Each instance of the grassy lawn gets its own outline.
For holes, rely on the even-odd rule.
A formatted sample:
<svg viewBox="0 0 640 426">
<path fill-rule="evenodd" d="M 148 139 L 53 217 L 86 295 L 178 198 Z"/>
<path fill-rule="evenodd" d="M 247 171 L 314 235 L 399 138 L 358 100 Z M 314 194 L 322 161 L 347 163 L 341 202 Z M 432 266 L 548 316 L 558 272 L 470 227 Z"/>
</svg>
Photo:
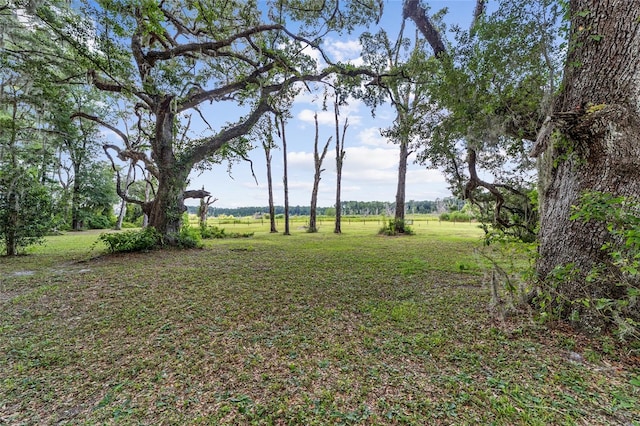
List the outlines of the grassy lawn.
<svg viewBox="0 0 640 426">
<path fill-rule="evenodd" d="M 591 340 L 557 324 L 539 324 L 526 313 L 500 321 L 491 311 L 489 290 L 483 282 L 484 272 L 475 253 L 482 232 L 474 225 L 415 221 L 416 236 L 396 238 L 375 236 L 381 222 L 344 222 L 342 235 L 333 235 L 331 221 L 320 223 L 320 234 L 308 234 L 295 222 L 290 236 L 268 234 L 268 221 L 220 225 L 230 232 L 256 232 L 253 238 L 207 241 L 203 250 L 179 251 L 170 250 L 126 255 L 105 255 L 103 245 L 93 246 L 99 232 L 76 233 L 53 237 L 26 257 L 0 258 L 0 424 L 259 424 L 288 425 L 363 424 L 369 425 L 494 424 L 504 425 L 603 424 L 640 425 L 640 368 L 638 354 L 609 336 Z"/>
</svg>

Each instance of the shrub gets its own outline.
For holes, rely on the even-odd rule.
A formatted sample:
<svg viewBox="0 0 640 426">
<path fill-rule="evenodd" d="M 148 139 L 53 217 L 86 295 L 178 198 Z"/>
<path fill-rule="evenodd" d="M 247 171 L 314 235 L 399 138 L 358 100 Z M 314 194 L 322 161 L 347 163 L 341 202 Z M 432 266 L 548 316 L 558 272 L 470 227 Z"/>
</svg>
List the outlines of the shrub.
<svg viewBox="0 0 640 426">
<path fill-rule="evenodd" d="M 199 229 L 190 226 L 187 222 L 181 229 L 178 238 L 178 247 L 185 249 L 194 248 L 202 248 L 203 245 L 201 233 Z"/>
<path fill-rule="evenodd" d="M 201 226 L 200 229 L 201 237 L 204 239 L 218 239 L 226 237 L 224 229 L 209 225 L 210 226 Z"/>
<path fill-rule="evenodd" d="M 245 233 L 240 233 L 236 232 L 230 233 L 226 233 L 224 228 L 219 228 L 216 226 L 208 226 L 204 227 L 200 227 L 200 233 L 202 238 L 207 239 L 237 238 L 246 238 L 251 237 L 255 234 L 253 232 Z"/>
<path fill-rule="evenodd" d="M 114 223 L 112 218 L 102 215 L 93 214 L 89 214 L 86 218 L 85 224 L 88 229 L 107 229 L 113 227 Z"/>
<path fill-rule="evenodd" d="M 227 234 L 227 238 L 248 238 L 253 236 L 254 234 L 253 232 L 243 233 L 234 232 L 234 233 Z"/>
<path fill-rule="evenodd" d="M 600 248 L 609 259 L 597 265 L 583 277 L 578 277 L 589 285 L 608 286 L 612 290 L 608 293 L 616 296 L 599 297 L 587 292 L 582 299 L 567 301 L 574 307 L 571 320 L 578 321 L 583 317 L 593 318 L 598 316 L 615 325 L 619 338 L 624 339 L 628 338 L 640 340 L 640 311 L 639 307 L 640 289 L 640 198 L 617 196 L 608 193 L 596 192 L 587 192 L 581 197 L 580 204 L 574 207 L 571 220 L 585 222 L 592 221 L 604 223 L 607 230 L 613 238 Z M 562 267 L 557 267 L 554 273 L 559 282 L 575 279 L 574 275 L 578 272 L 571 263 Z M 552 299 L 556 295 L 548 294 Z"/>
<path fill-rule="evenodd" d="M 128 252 L 147 251 L 153 249 L 160 243 L 161 237 L 159 233 L 152 227 L 148 227 L 138 231 L 128 231 L 112 233 L 106 233 L 100 234 L 99 239 L 101 241 L 107 246 L 107 250 L 111 253 L 122 252 Z"/>
<path fill-rule="evenodd" d="M 415 233 L 413 229 L 402 220 L 397 221 L 393 219 L 390 219 L 387 224 L 382 227 L 377 234 L 384 235 L 392 236 L 399 235 L 414 235 Z"/>
<path fill-rule="evenodd" d="M 452 212 L 447 212 L 443 213 L 439 216 L 440 220 L 444 221 L 463 222 L 469 222 L 473 218 L 470 214 L 460 211 L 454 211 Z"/>
</svg>

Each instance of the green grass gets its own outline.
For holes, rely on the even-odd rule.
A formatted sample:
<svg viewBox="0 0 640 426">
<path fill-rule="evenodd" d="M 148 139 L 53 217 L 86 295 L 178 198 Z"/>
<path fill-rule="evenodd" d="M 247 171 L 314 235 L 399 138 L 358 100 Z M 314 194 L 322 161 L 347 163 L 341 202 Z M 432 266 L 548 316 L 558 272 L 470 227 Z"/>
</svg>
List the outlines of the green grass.
<svg viewBox="0 0 640 426">
<path fill-rule="evenodd" d="M 331 222 L 322 223 L 318 235 L 292 226 L 293 235 L 270 234 L 266 223 L 222 225 L 228 232 L 257 232 L 253 238 L 207 241 L 205 249 L 105 256 L 103 245 L 90 249 L 99 232 L 74 233 L 49 238 L 46 246 L 35 248 L 29 256 L 0 259 L 0 424 L 271 424 L 275 425 L 376 424 L 499 424 L 639 424 L 640 374 L 637 356 L 608 336 L 592 340 L 573 334 L 562 325 L 540 325 L 524 314 L 501 321 L 488 309 L 490 299 L 474 249 L 479 246 L 480 230 L 472 224 L 414 223 L 415 237 L 377 237 L 378 223 L 343 223 L 344 235 L 333 235 Z"/>
</svg>

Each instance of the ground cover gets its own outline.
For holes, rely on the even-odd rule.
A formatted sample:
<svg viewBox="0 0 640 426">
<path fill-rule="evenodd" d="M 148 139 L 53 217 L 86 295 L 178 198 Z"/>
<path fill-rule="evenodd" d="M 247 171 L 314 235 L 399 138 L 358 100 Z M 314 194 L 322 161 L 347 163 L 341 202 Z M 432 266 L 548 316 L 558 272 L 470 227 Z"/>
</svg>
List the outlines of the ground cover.
<svg viewBox="0 0 640 426">
<path fill-rule="evenodd" d="M 230 232 L 256 232 L 250 239 L 207 241 L 203 250 L 104 255 L 94 231 L 52 237 L 28 256 L 0 259 L 0 424 L 470 424 L 640 424 L 640 369 L 636 352 L 609 336 L 593 339 L 573 334 L 563 325 L 536 322 L 526 313 L 500 320 L 490 311 L 490 292 L 484 282 L 483 266 L 473 252 L 479 245 L 480 230 L 473 224 L 417 223 L 415 237 L 387 237 L 375 236 L 378 223 L 343 223 L 344 235 L 333 235 L 331 223 L 321 224 L 319 234 L 307 234 L 301 226 L 292 227 L 293 235 L 268 234 L 268 226 L 256 223 L 223 225 Z"/>
</svg>

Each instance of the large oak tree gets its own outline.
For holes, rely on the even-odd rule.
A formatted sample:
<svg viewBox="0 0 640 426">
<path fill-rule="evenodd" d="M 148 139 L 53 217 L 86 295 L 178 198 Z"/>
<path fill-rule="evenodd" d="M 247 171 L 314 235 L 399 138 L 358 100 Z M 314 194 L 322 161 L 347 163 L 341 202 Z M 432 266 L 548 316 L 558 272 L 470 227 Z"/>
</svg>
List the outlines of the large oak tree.
<svg viewBox="0 0 640 426">
<path fill-rule="evenodd" d="M 564 66 L 563 81 L 548 106 L 541 108 L 516 102 L 520 97 L 513 98 L 498 96 L 505 101 L 504 108 L 493 108 L 499 118 L 501 112 L 512 110 L 512 119 L 503 123 L 503 136 L 521 138 L 524 147 L 531 145 L 531 154 L 539 159 L 540 223 L 537 271 L 541 292 L 539 300 L 551 301 L 556 313 L 565 318 L 578 319 L 581 326 L 596 331 L 600 329 L 603 317 L 593 317 L 593 310 L 585 309 L 597 300 L 624 300 L 625 311 L 631 321 L 638 320 L 638 310 L 631 292 L 619 283 L 624 282 L 637 290 L 637 282 L 621 279 L 624 274 L 620 264 L 611 261 L 603 246 L 618 243 L 616 234 L 608 229 L 605 223 L 591 220 L 581 221 L 571 219 L 574 206 L 579 205 L 584 194 L 603 193 L 636 199 L 640 194 L 640 106 L 640 22 L 638 14 L 640 0 L 569 0 L 565 16 L 570 24 L 569 40 Z M 405 17 L 412 19 L 430 43 L 436 56 L 446 65 L 448 58 L 448 49 L 425 9 L 417 0 L 406 0 Z M 471 187 L 485 187 L 496 197 L 498 207 L 504 203 L 500 185 L 484 183 L 472 169 L 480 153 L 476 146 L 469 145 L 467 160 L 471 178 L 466 185 L 465 192 Z M 515 19 L 505 32 L 496 32 L 495 36 L 521 43 L 528 38 L 516 37 L 526 17 L 511 13 Z M 482 15 L 486 1 L 478 0 L 475 17 L 479 26 L 472 28 L 471 36 L 487 27 Z M 543 0 L 527 1 L 536 7 L 553 8 L 560 3 Z M 547 119 L 521 120 L 531 114 L 534 119 L 544 109 L 548 112 Z M 521 50 L 512 52 L 511 57 L 516 57 L 533 46 L 523 42 Z M 540 50 L 540 59 L 551 64 L 548 50 Z M 531 74 L 532 79 L 519 80 L 523 83 L 536 83 L 535 74 Z M 548 81 L 553 82 L 553 67 L 549 67 Z M 511 78 L 523 78 L 523 73 L 514 73 Z M 502 75 L 497 72 L 492 84 Z"/>
<path fill-rule="evenodd" d="M 553 109 L 540 133 L 533 153 L 542 156 L 545 167 L 541 170 L 541 224 L 539 238 L 539 258 L 537 272 L 547 291 L 552 291 L 565 316 L 580 308 L 580 304 L 570 303 L 577 300 L 617 299 L 625 296 L 626 289 L 616 285 L 621 274 L 620 266 L 608 261 L 606 252 L 601 249 L 606 242 L 615 242 L 612 235 L 601 221 L 571 221 L 572 206 L 578 205 L 583 194 L 594 191 L 636 198 L 640 195 L 640 60 L 640 0 L 570 0 L 568 12 L 571 24 L 569 48 L 565 66 L 562 88 L 553 105 Z M 553 272 L 572 264 L 573 272 L 570 278 L 557 282 Z M 590 316 L 581 316 L 580 323 L 595 330 L 600 325 Z M 606 270 L 600 273 L 601 279 L 589 280 L 584 278 L 593 270 L 604 266 Z M 636 319 L 640 316 L 636 307 Z"/>
<path fill-rule="evenodd" d="M 321 48 L 321 40 L 329 34 L 349 30 L 373 20 L 379 15 L 381 4 L 372 0 L 360 2 L 280 0 L 272 2 L 244 1 L 159 2 L 142 0 L 134 2 L 102 1 L 85 3 L 78 18 L 68 14 L 58 18 L 40 8 L 39 15 L 83 55 L 91 84 L 129 106 L 138 118 L 140 131 L 147 139 L 142 143 L 132 143 L 124 132 L 102 118 L 80 111 L 76 117 L 101 123 L 121 137 L 122 145 L 109 145 L 106 150 L 116 154 L 122 160 L 134 160 L 145 166 L 158 182 L 153 200 L 146 202 L 127 197 L 122 187 L 119 192 L 127 201 L 140 204 L 149 217 L 149 224 L 158 230 L 170 244 L 177 240 L 185 198 L 208 196 L 207 191 L 187 191 L 188 177 L 194 167 L 220 160 L 220 155 L 241 155 L 250 146 L 245 137 L 252 127 L 264 114 L 273 110 L 274 101 L 298 82 L 323 80 L 335 71 L 354 76 L 367 72 L 334 64 Z M 321 69 L 312 55 L 315 51 L 328 65 Z M 243 112 L 225 122 L 219 117 L 238 110 Z"/>
</svg>

